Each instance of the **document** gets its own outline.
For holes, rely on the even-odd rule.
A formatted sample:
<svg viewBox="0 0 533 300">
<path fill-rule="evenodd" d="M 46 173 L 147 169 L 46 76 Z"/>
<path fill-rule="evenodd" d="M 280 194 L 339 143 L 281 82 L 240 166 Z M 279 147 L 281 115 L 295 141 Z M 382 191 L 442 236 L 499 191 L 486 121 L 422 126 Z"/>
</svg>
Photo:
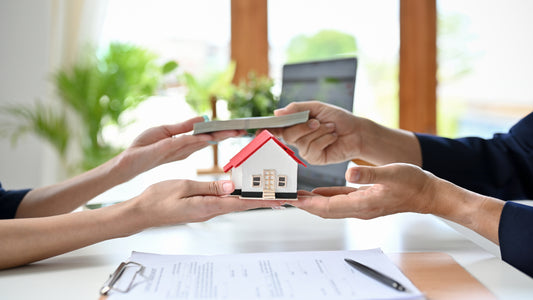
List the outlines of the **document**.
<svg viewBox="0 0 533 300">
<path fill-rule="evenodd" d="M 225 130 L 237 130 L 241 129 L 245 130 L 250 129 L 261 129 L 291 126 L 297 124 L 306 122 L 309 117 L 309 111 L 295 113 L 281 116 L 259 117 L 244 118 L 228 120 L 219 120 L 195 123 L 193 133 L 194 135 L 204 133 Z"/>
<path fill-rule="evenodd" d="M 124 270 L 122 274 L 108 294 L 108 300 L 123 299 L 184 299 L 188 300 L 205 299 L 212 300 L 225 299 L 230 300 L 281 299 L 302 300 L 325 299 L 331 300 L 342 299 L 424 299 L 423 295 L 380 249 L 352 251 L 282 252 L 207 256 L 185 255 L 163 255 L 133 252 L 128 261 L 136 263 Z M 405 287 L 407 291 L 398 291 L 358 271 L 345 262 L 345 258 L 356 260 L 395 279 Z"/>
</svg>

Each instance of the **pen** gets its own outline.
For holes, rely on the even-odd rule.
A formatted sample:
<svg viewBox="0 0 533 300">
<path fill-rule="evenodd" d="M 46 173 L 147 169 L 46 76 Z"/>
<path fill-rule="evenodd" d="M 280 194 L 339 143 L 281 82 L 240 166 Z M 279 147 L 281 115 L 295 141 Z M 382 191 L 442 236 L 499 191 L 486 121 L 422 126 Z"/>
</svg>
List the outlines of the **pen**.
<svg viewBox="0 0 533 300">
<path fill-rule="evenodd" d="M 348 258 L 343 259 L 351 266 L 366 275 L 378 281 L 399 291 L 406 291 L 406 288 L 398 282 L 391 278 L 367 266 Z"/>
</svg>

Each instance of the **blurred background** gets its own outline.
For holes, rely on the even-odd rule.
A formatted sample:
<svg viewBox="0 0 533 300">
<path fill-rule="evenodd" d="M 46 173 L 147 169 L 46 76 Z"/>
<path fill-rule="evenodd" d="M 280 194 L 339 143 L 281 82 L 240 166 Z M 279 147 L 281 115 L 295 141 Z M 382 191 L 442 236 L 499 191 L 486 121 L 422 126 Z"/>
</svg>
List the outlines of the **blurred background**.
<svg viewBox="0 0 533 300">
<path fill-rule="evenodd" d="M 287 63 L 357 56 L 359 61 L 354 100 L 354 114 L 370 118 L 386 126 L 399 127 L 400 5 L 406 0 L 327 0 L 263 0 L 259 1 L 227 0 L 71 0 L 3 0 L 0 4 L 0 127 L 0 180 L 6 188 L 36 187 L 52 183 L 98 164 L 130 144 L 135 136 L 148 127 L 177 122 L 199 114 L 212 114 L 208 100 L 214 96 L 222 100 L 215 103 L 220 118 L 238 117 L 246 112 L 232 110 L 227 105 L 244 94 L 254 93 L 254 101 L 274 103 L 280 91 L 282 65 Z M 530 90 L 533 44 L 531 37 L 533 2 L 526 0 L 447 0 L 436 2 L 437 87 L 436 92 L 436 133 L 450 137 L 473 135 L 489 137 L 496 132 L 506 132 L 512 124 L 532 110 L 533 94 Z M 250 73 L 256 58 L 266 60 L 266 65 Z M 267 37 L 266 52 L 254 53 L 261 45 L 261 34 Z M 209 167 L 211 162 L 197 162 L 197 167 Z M 232 88 L 220 89 L 221 84 Z M 257 28 L 258 21 L 265 26 Z"/>
</svg>

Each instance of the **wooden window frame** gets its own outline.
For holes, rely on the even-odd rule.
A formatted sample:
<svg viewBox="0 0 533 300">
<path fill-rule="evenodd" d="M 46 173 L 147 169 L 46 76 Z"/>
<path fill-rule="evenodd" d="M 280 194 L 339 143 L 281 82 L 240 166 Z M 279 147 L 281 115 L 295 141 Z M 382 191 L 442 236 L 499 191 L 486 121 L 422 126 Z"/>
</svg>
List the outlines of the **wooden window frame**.
<svg viewBox="0 0 533 300">
<path fill-rule="evenodd" d="M 399 78 L 399 124 L 400 128 L 416 132 L 436 134 L 437 68 L 437 15 L 436 0 L 400 0 L 400 45 Z"/>
<path fill-rule="evenodd" d="M 238 83 L 242 80 L 246 79 L 249 73 L 253 71 L 257 75 L 269 75 L 268 48 L 268 27 L 267 0 L 231 0 L 231 57 L 232 61 L 236 62 L 236 69 L 234 79 L 234 83 Z"/>
<path fill-rule="evenodd" d="M 436 130 L 437 47 L 436 42 L 437 21 L 436 0 L 400 0 L 400 37 L 399 102 L 399 124 L 400 128 L 412 131 L 435 134 Z M 267 0 L 231 0 L 231 58 L 237 65 L 234 82 L 245 79 L 250 71 L 254 71 L 259 75 L 268 75 L 268 25 Z"/>
</svg>

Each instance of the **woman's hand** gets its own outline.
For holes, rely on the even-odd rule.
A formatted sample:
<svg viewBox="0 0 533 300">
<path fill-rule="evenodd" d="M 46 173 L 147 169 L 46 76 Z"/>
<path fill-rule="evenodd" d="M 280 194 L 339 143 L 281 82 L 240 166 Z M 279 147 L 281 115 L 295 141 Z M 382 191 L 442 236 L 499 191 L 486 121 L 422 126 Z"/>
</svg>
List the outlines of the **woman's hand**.
<svg viewBox="0 0 533 300">
<path fill-rule="evenodd" d="M 235 137 L 247 133 L 241 130 L 232 130 L 215 132 L 210 134 L 188 135 L 183 134 L 193 130 L 194 123 L 203 122 L 203 117 L 195 117 L 184 122 L 171 125 L 165 125 L 151 128 L 145 131 L 135 139 L 131 146 L 119 155 L 118 165 L 124 176 L 132 178 L 141 173 L 157 166 L 170 162 L 184 159 L 194 152 L 207 146 L 211 143 L 215 143 L 230 137 Z"/>
<path fill-rule="evenodd" d="M 242 211 L 254 208 L 265 207 L 278 207 L 282 205 L 284 201 L 276 200 L 251 200 L 241 199 L 235 196 L 229 196 L 234 190 L 234 182 L 227 180 L 209 182 L 203 182 L 188 180 L 170 180 L 157 183 L 149 187 L 139 196 L 131 200 L 134 203 L 135 211 L 133 218 L 146 221 L 142 225 L 140 229 L 156 226 L 169 225 L 178 223 L 199 222 L 207 220 L 219 215 L 236 211 Z"/>
<path fill-rule="evenodd" d="M 210 134 L 190 135 L 183 134 L 193 130 L 194 123 L 203 122 L 203 117 L 196 117 L 181 123 L 150 128 L 137 137 L 130 147 L 117 156 L 105 163 L 93 169 L 55 185 L 38 188 L 29 192 L 19 206 L 16 217 L 35 217 L 59 214 L 71 211 L 105 191 L 115 186 L 131 179 L 143 172 L 162 164 L 186 158 L 194 152 L 209 145 L 210 142 L 217 142 L 227 138 L 245 134 L 245 131 L 222 131 Z"/>
<path fill-rule="evenodd" d="M 157 183 L 151 186 L 138 196 L 130 200 L 106 207 L 97 209 L 57 215 L 44 218 L 27 218 L 4 220 L 0 222 L 0 269 L 22 265 L 57 255 L 109 239 L 128 236 L 149 228 L 154 227 L 181 223 L 205 221 L 218 215 L 235 211 L 240 211 L 260 207 L 276 207 L 281 205 L 283 201 L 244 200 L 233 196 L 227 196 L 235 189 L 232 181 L 201 182 L 186 180 L 171 180 Z"/>
</svg>

